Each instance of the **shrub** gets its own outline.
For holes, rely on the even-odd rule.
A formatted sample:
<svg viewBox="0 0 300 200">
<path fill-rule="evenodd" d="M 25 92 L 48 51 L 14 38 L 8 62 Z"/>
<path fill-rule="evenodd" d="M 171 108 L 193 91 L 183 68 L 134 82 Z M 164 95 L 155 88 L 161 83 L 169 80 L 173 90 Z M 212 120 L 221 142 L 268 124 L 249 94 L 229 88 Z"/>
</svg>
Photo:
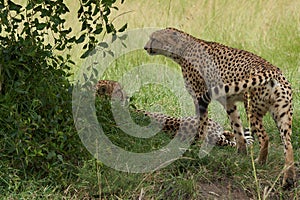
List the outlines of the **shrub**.
<svg viewBox="0 0 300 200">
<path fill-rule="evenodd" d="M 65 28 L 66 21 L 63 17 L 69 10 L 63 0 L 53 1 L 28 1 L 26 5 L 19 5 L 11 1 L 0 0 L 0 105 L 0 121 L 1 125 L 0 132 L 0 149 L 1 165 L 5 164 L 7 168 L 18 169 L 20 179 L 32 175 L 41 177 L 51 175 L 56 180 L 62 180 L 66 175 L 72 172 L 69 163 L 78 163 L 80 159 L 87 155 L 85 150 L 81 143 L 73 124 L 71 99 L 72 87 L 68 79 L 70 75 L 68 71 L 74 63 L 69 55 L 61 56 L 61 51 L 68 49 L 79 43 L 83 43 L 86 51 L 81 57 L 85 57 L 94 49 L 98 42 L 95 36 L 104 31 L 113 34 L 118 32 L 109 20 L 110 10 L 115 2 L 114 0 L 99 1 L 95 0 L 82 0 L 78 14 L 78 18 L 82 25 L 80 37 L 72 36 L 72 28 Z M 3 182 L 8 182 L 9 176 L 0 172 Z M 125 24 L 119 31 L 126 30 Z"/>
</svg>

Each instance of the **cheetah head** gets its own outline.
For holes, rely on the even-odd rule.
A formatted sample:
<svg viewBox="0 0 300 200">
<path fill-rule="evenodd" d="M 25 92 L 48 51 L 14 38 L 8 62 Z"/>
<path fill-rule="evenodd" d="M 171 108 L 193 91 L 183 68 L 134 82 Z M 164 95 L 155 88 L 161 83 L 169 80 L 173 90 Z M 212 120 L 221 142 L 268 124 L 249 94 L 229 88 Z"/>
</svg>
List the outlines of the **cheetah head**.
<svg viewBox="0 0 300 200">
<path fill-rule="evenodd" d="M 150 38 L 144 48 L 150 55 L 163 55 L 169 57 L 177 57 L 182 55 L 188 44 L 189 40 L 189 38 L 187 34 L 181 31 L 174 28 L 167 28 L 165 29 L 160 30 L 153 32 L 150 36 Z"/>
<path fill-rule="evenodd" d="M 104 95 L 111 96 L 112 94 L 115 83 L 115 81 L 100 80 L 100 82 L 99 80 L 96 86 L 96 92 L 98 96 L 106 96 Z"/>
<path fill-rule="evenodd" d="M 107 98 L 112 100 L 116 100 L 119 102 L 121 102 L 121 105 L 126 105 L 128 102 L 129 97 L 126 95 L 125 90 L 124 92 L 120 83 L 112 80 L 99 80 L 95 87 L 96 91 L 96 96 L 98 96 L 102 98 Z"/>
<path fill-rule="evenodd" d="M 96 94 L 99 96 L 106 96 L 111 97 L 116 96 L 118 97 L 125 96 L 124 91 L 123 93 L 122 86 L 118 82 L 110 80 L 99 80 L 96 86 Z"/>
</svg>

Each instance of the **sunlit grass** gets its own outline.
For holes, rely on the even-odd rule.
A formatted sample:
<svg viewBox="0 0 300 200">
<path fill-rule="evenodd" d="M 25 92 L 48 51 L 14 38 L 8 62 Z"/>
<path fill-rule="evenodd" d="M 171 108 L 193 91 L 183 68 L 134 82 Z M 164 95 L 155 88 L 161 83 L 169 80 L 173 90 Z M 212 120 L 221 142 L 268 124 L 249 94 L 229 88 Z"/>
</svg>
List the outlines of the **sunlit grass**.
<svg viewBox="0 0 300 200">
<path fill-rule="evenodd" d="M 261 56 L 282 69 L 287 78 L 292 84 L 294 95 L 293 145 L 295 150 L 295 161 L 299 164 L 300 128 L 300 18 L 300 0 L 294 0 L 267 0 L 263 1 L 245 0 L 238 1 L 214 0 L 193 0 L 189 1 L 179 0 L 158 0 L 154 1 L 142 0 L 128 0 L 123 4 L 119 6 L 119 12 L 114 13 L 116 23 L 121 25 L 128 21 L 128 29 L 135 29 L 147 27 L 176 27 L 202 39 L 219 42 L 229 46 L 248 50 Z M 39 187 L 41 183 L 35 180 L 24 183 L 27 187 L 13 184 L 21 182 L 13 174 L 13 169 L 7 169 L 1 171 L 12 174 L 9 184 L 13 187 L 23 188 L 21 193 L 4 194 L 7 199 L 29 198 L 42 196 L 49 199 L 71 198 L 76 199 L 87 197 L 101 197 L 105 199 L 138 199 L 138 197 L 161 199 L 184 198 L 188 199 L 207 198 L 218 198 L 204 189 L 202 184 L 226 184 L 222 192 L 234 192 L 237 188 L 241 190 L 250 198 L 257 199 L 254 178 L 252 174 L 251 159 L 247 156 L 237 154 L 234 148 L 215 148 L 208 157 L 201 159 L 197 157 L 198 147 L 194 146 L 182 158 L 165 168 L 152 173 L 140 174 L 131 174 L 117 171 L 92 160 L 87 161 L 79 170 L 78 177 L 63 191 L 58 191 L 55 186 Z M 147 84 L 134 94 L 133 102 L 138 108 L 153 111 L 161 111 L 169 115 L 180 116 L 179 103 L 169 88 L 165 88 L 161 85 L 152 85 Z M 284 163 L 283 150 L 278 132 L 274 122 L 268 114 L 263 121 L 270 138 L 270 149 L 268 163 L 263 166 L 257 166 L 258 180 L 262 190 L 272 185 L 281 171 Z M 118 80 L 130 70 L 146 62 L 154 62 L 171 67 L 180 74 L 180 67 L 165 57 L 150 57 L 143 50 L 141 45 L 141 51 L 120 58 L 111 65 L 101 78 L 107 79 Z M 71 13 L 66 16 L 68 25 L 76 31 L 80 28 L 74 19 L 78 6 L 78 2 L 69 0 Z M 219 106 L 216 110 L 212 109 L 211 116 L 222 124 L 226 129 L 230 128 L 225 112 Z M 78 63 L 71 71 L 75 73 L 84 61 L 79 59 L 82 52 L 80 45 L 71 50 L 72 59 Z M 276 182 L 272 198 L 283 199 L 289 195 L 280 189 L 280 183 Z M 242 114 L 243 125 L 247 126 L 246 116 L 242 104 L 238 107 Z M 114 137 L 118 137 L 118 131 L 107 126 L 106 131 Z M 258 156 L 258 143 L 256 139 L 253 153 Z M 299 199 L 300 191 L 299 186 L 293 192 Z M 132 146 L 126 144 L 126 140 L 118 139 L 122 146 Z M 193 107 L 190 112 L 185 114 L 193 114 Z M 136 148 L 144 150 L 142 145 Z M 146 147 L 151 149 L 151 144 Z"/>
<path fill-rule="evenodd" d="M 219 42 L 229 46 L 247 50 L 259 55 L 281 69 L 292 84 L 294 95 L 293 141 L 295 152 L 295 160 L 299 163 L 299 126 L 300 114 L 299 105 L 300 101 L 299 94 L 300 77 L 299 73 L 300 59 L 300 16 L 299 12 L 300 6 L 299 1 L 272 1 L 267 1 L 176 1 L 154 1 L 150 2 L 138 1 L 132 1 L 120 7 L 120 10 L 133 11 L 116 19 L 121 23 L 125 19 L 129 21 L 129 29 L 148 27 L 176 27 L 202 39 Z M 166 197 L 168 190 L 159 190 L 160 194 L 154 194 L 158 186 L 163 187 L 159 179 L 174 181 L 169 188 L 176 192 L 189 193 L 189 198 L 201 196 L 201 189 L 195 191 L 200 182 L 213 182 L 218 178 L 222 180 L 227 179 L 236 187 L 243 188 L 249 196 L 257 198 L 256 186 L 253 175 L 250 158 L 235 154 L 234 149 L 213 150 L 208 158 L 198 160 L 197 156 L 185 155 L 196 160 L 197 168 L 192 164 L 184 160 L 176 162 L 166 169 L 161 170 L 150 175 L 155 177 L 150 184 L 146 181 L 139 187 L 146 189 L 150 193 L 147 197 L 158 196 Z M 270 148 L 268 164 L 261 166 L 256 166 L 258 183 L 261 189 L 260 193 L 262 198 L 266 198 L 264 192 L 273 185 L 281 171 L 284 163 L 283 150 L 277 128 L 271 117 L 267 115 L 263 121 L 270 138 Z M 168 114 L 176 113 L 172 96 L 161 89 L 147 87 L 137 94 L 133 102 L 142 108 L 151 110 L 151 106 L 156 104 L 164 108 L 160 109 Z M 148 62 L 150 58 L 141 53 L 138 58 L 132 57 L 119 62 L 125 68 L 138 66 L 140 62 Z M 212 109 L 211 116 L 226 128 L 230 128 L 225 112 L 220 108 Z M 274 191 L 269 194 L 269 198 L 279 197 L 283 198 L 299 195 L 299 187 L 291 195 L 280 190 L 280 181 L 276 181 Z M 117 80 L 120 75 L 115 73 L 126 73 L 126 70 L 122 71 L 120 64 L 118 70 L 114 70 L 115 65 L 104 76 Z M 170 63 L 162 58 L 157 58 L 157 62 L 173 67 L 180 73 L 180 68 L 175 63 Z M 242 105 L 238 107 L 241 113 L 244 126 L 248 126 L 247 118 Z M 254 148 L 254 155 L 258 155 L 259 148 L 256 140 Z M 177 173 L 172 170 L 179 170 L 181 165 L 185 173 Z M 174 177 L 169 177 L 163 173 L 171 173 Z M 188 174 L 193 177 L 189 179 L 182 174 Z M 180 181 L 180 177 L 185 181 Z M 193 192 L 188 188 L 192 188 Z"/>
<path fill-rule="evenodd" d="M 300 5 L 299 1 L 276 1 L 271 0 L 265 1 L 186 1 L 171 1 L 129 1 L 120 6 L 120 12 L 129 12 L 116 18 L 116 22 L 121 24 L 127 20 L 130 29 L 149 27 L 159 27 L 163 28 L 169 26 L 175 27 L 183 30 L 195 36 L 206 40 L 219 42 L 229 46 L 245 49 L 261 56 L 275 65 L 282 69 L 284 73 L 293 86 L 295 94 L 295 101 L 299 101 L 296 96 L 299 91 L 300 79 L 300 61 L 299 57 L 300 53 L 300 16 L 299 11 Z M 152 58 L 140 52 L 138 56 L 127 58 L 120 62 L 123 65 L 118 67 L 117 71 L 113 65 L 111 71 L 104 77 L 114 78 L 118 79 L 126 69 L 138 66 L 143 62 L 148 62 Z M 155 62 L 173 66 L 180 72 L 178 65 L 163 62 L 169 62 L 162 59 L 156 59 Z M 298 113 L 296 106 L 295 116 Z"/>
<path fill-rule="evenodd" d="M 294 114 L 293 137 L 296 161 L 299 160 L 298 147 L 299 135 L 299 91 L 300 79 L 299 75 L 300 35 L 300 18 L 298 13 L 300 6 L 298 1 L 218 1 L 174 1 L 130 1 L 121 6 L 120 10 L 128 13 L 116 18 L 116 22 L 121 24 L 127 20 L 130 29 L 153 27 L 176 27 L 202 39 L 219 42 L 234 47 L 248 50 L 261 56 L 282 69 L 284 73 L 294 88 Z M 142 176 L 135 181 L 131 179 L 131 175 L 122 175 L 125 180 L 130 179 L 133 187 L 138 187 L 133 191 L 137 196 L 143 188 L 148 197 L 154 196 L 164 198 L 172 191 L 177 195 L 188 193 L 189 198 L 201 196 L 201 188 L 196 189 L 200 182 L 229 179 L 235 187 L 243 188 L 250 197 L 257 197 L 256 188 L 252 171 L 250 158 L 235 154 L 234 150 L 226 148 L 221 150 L 217 149 L 212 152 L 208 158 L 198 160 L 196 155 L 185 155 L 194 161 L 188 162 L 184 159 L 173 164 L 167 168 L 148 175 Z M 269 158 L 268 164 L 264 166 L 257 166 L 257 174 L 262 196 L 265 188 L 272 185 L 282 170 L 283 162 L 283 149 L 278 132 L 274 123 L 270 116 L 265 116 L 264 123 L 271 139 Z M 161 111 L 168 114 L 177 116 L 178 112 L 177 102 L 168 89 L 146 85 L 134 95 L 133 101 L 138 107 L 152 111 Z M 154 62 L 169 66 L 180 72 L 179 66 L 163 57 L 151 57 L 142 52 L 135 52 L 135 54 L 126 56 L 118 60 L 108 68 L 103 78 L 118 80 L 131 69 L 139 66 L 143 63 Z M 230 128 L 224 111 L 220 107 L 212 110 L 212 117 L 221 123 L 226 128 Z M 239 106 L 244 126 L 248 125 L 243 106 Z M 277 181 L 273 197 L 286 195 L 277 189 L 281 183 Z M 120 193 L 122 198 L 128 197 L 133 188 L 129 187 Z M 104 188 L 116 187 L 117 181 L 111 182 L 108 177 L 105 181 L 110 182 Z M 120 177 L 118 172 L 104 170 L 104 174 L 108 173 L 114 177 Z M 258 144 L 255 144 L 254 155 L 258 155 Z M 170 183 L 166 187 L 162 182 Z M 188 178 L 185 174 L 189 174 L 192 178 Z M 110 194 L 116 193 L 113 189 Z M 143 183 L 137 184 L 143 179 Z"/>
</svg>

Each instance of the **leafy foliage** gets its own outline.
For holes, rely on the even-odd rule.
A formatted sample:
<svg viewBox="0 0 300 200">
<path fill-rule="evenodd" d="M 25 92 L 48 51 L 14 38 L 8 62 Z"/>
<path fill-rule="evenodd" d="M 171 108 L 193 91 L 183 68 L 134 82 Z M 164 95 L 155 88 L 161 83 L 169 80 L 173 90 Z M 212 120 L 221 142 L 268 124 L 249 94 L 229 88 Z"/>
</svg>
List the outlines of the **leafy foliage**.
<svg viewBox="0 0 300 200">
<path fill-rule="evenodd" d="M 81 23 L 81 30 L 82 34 L 76 41 L 76 43 L 83 43 L 88 37 L 88 42 L 83 47 L 83 49 L 87 49 L 81 58 L 87 57 L 96 46 L 102 44 L 97 40 L 96 36 L 103 32 L 103 29 L 106 29 L 106 33 L 115 35 L 117 32 L 121 32 L 125 31 L 127 27 L 127 23 L 117 30 L 113 24 L 108 17 L 110 14 L 112 9 L 118 10 L 118 8 L 113 5 L 117 0 L 106 0 L 102 1 L 94 0 L 81 0 L 80 3 L 80 7 L 77 13 L 79 20 Z M 120 2 L 123 3 L 123 0 Z"/>
<path fill-rule="evenodd" d="M 11 169 L 18 169 L 15 175 L 21 179 L 38 172 L 39 176 L 45 176 L 50 173 L 57 180 L 64 180 L 72 171 L 68 163 L 79 163 L 80 157 L 87 156 L 86 152 L 79 139 L 73 124 L 71 98 L 72 86 L 68 80 L 69 75 L 68 71 L 74 63 L 69 55 L 61 56 L 60 52 L 71 48 L 78 43 L 84 43 L 84 48 L 91 52 L 98 42 L 95 36 L 103 32 L 114 34 L 118 32 L 109 19 L 111 9 L 117 9 L 113 4 L 117 1 L 109 0 L 104 1 L 90 0 L 82 0 L 78 14 L 78 18 L 82 25 L 81 36 L 77 38 L 72 35 L 72 28 L 66 27 L 64 16 L 69 10 L 63 0 L 51 1 L 29 0 L 26 5 L 20 5 L 10 0 L 6 1 L 0 0 L 0 108 L 0 121 L 1 125 L 0 132 L 0 167 L 4 162 Z M 0 172 L 1 182 L 6 183 L 10 182 L 10 176 L 5 174 L 5 170 Z M 125 24 L 119 31 L 126 29 Z M 1 184 L 0 190 L 6 187 Z M 89 53 L 85 53 L 82 57 L 86 57 Z M 67 182 L 60 182 L 61 186 Z"/>
</svg>

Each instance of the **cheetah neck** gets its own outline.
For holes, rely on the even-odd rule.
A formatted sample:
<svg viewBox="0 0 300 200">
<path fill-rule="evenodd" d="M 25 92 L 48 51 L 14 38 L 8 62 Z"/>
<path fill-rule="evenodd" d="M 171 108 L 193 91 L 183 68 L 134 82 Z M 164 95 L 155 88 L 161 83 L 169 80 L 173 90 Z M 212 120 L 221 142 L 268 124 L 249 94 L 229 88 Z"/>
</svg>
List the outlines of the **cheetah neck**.
<svg viewBox="0 0 300 200">
<path fill-rule="evenodd" d="M 190 53 L 194 46 L 197 45 L 198 40 L 197 42 L 196 38 L 192 37 L 182 38 L 181 42 L 176 45 L 178 47 L 169 54 L 171 55 L 164 55 L 170 58 L 180 65 L 183 66 L 189 61 L 191 60 Z"/>
</svg>

